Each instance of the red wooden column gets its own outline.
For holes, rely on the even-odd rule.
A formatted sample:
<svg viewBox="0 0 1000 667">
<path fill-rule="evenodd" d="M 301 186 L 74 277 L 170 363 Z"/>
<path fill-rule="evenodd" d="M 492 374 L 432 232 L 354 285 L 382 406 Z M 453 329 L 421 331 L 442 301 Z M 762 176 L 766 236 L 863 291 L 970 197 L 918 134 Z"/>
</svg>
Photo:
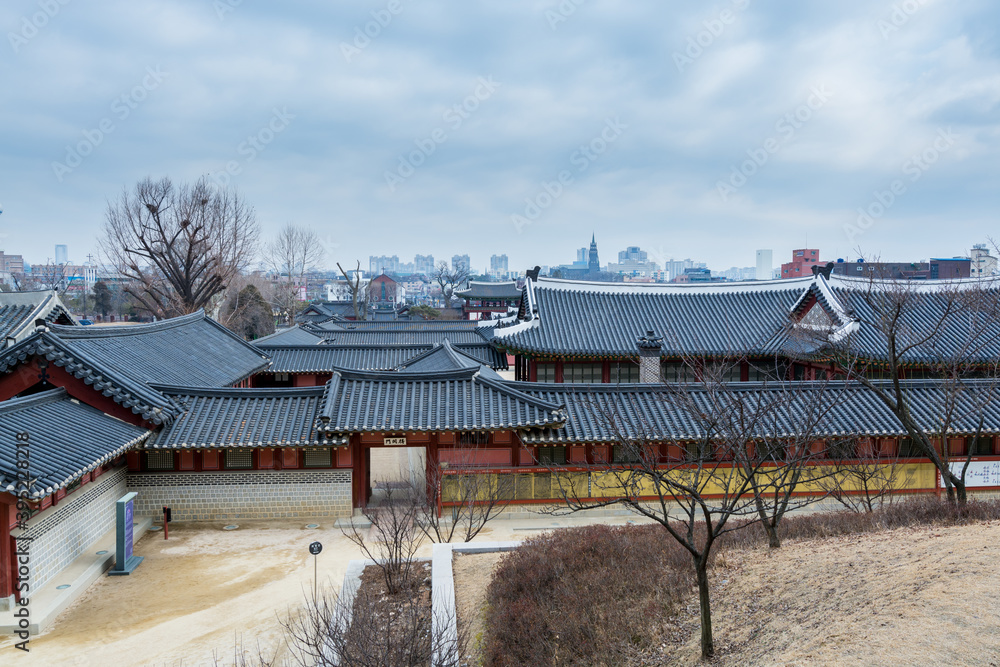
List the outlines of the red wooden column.
<svg viewBox="0 0 1000 667">
<path fill-rule="evenodd" d="M 352 503 L 354 508 L 362 508 L 366 506 L 367 499 L 366 494 L 368 474 L 368 460 L 365 448 L 358 433 L 351 436 L 352 440 L 351 447 L 353 448 L 352 455 Z"/>
<path fill-rule="evenodd" d="M 439 455 L 438 450 L 437 433 L 431 434 L 431 440 L 425 447 L 425 476 L 427 499 L 428 503 L 434 502 L 435 496 L 433 486 L 440 485 L 441 481 L 438 474 L 438 465 Z M 438 511 L 440 514 L 440 503 L 438 503 Z"/>
</svg>

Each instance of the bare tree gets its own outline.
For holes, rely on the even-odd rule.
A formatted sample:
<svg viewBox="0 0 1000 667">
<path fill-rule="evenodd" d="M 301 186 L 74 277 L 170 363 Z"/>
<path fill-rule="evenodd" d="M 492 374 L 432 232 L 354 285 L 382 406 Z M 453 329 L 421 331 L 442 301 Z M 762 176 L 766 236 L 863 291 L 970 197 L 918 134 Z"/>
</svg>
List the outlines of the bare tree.
<svg viewBox="0 0 1000 667">
<path fill-rule="evenodd" d="M 142 307 L 158 317 L 169 317 L 193 312 L 208 305 L 215 296 L 223 291 L 230 280 L 245 269 L 253 259 L 257 249 L 258 227 L 254 210 L 237 192 L 227 189 L 214 189 L 204 176 L 194 184 L 175 186 L 168 177 L 157 181 L 148 178 L 138 182 L 132 190 L 124 189 L 117 201 L 108 203 L 105 226 L 100 245 L 103 254 L 115 270 L 130 281 L 124 288 Z"/>
<path fill-rule="evenodd" d="M 588 466 L 590 491 L 582 491 L 568 479 L 556 476 L 563 501 L 570 512 L 617 505 L 657 522 L 690 553 L 700 602 L 702 655 L 707 658 L 714 654 L 708 569 L 716 541 L 727 533 L 760 522 L 774 530 L 784 513 L 814 499 L 795 495 L 795 489 L 812 475 L 808 467 L 818 455 L 800 444 L 815 439 L 819 406 L 825 406 L 824 385 L 812 385 L 808 395 L 797 387 L 750 388 L 740 391 L 737 386 L 714 380 L 706 373 L 699 382 L 663 385 L 642 406 L 638 396 L 625 393 L 604 395 L 589 406 L 593 419 L 613 436 L 616 450 L 611 462 Z M 670 414 L 670 423 L 681 426 L 666 432 L 647 417 L 653 413 Z"/>
<path fill-rule="evenodd" d="M 505 473 L 497 473 L 468 466 L 450 467 L 444 468 L 441 463 L 432 462 L 425 489 L 412 489 L 413 498 L 418 499 L 417 525 L 426 537 L 434 542 L 451 542 L 458 536 L 465 542 L 471 541 L 488 523 L 499 515 L 514 497 L 514 477 Z M 470 461 L 474 461 L 476 449 L 464 450 Z"/>
<path fill-rule="evenodd" d="M 284 276 L 296 291 L 300 286 L 308 293 L 308 276 L 310 272 L 315 271 L 324 258 L 325 252 L 318 236 L 313 230 L 288 223 L 282 227 L 276 237 L 267 245 L 265 253 L 268 265 L 280 281 Z M 292 324 L 295 320 L 296 308 L 290 309 L 290 320 Z"/>
<path fill-rule="evenodd" d="M 446 262 L 442 261 L 437 266 L 432 276 L 432 278 L 440 287 L 444 301 L 444 307 L 449 307 L 456 288 L 463 284 L 469 278 L 469 268 L 463 264 L 459 264 L 452 269 Z"/>
<path fill-rule="evenodd" d="M 352 519 L 342 530 L 345 536 L 360 548 L 366 557 L 374 561 L 382 574 L 388 591 L 392 594 L 398 593 L 410 584 L 413 571 L 413 559 L 420 542 L 420 533 L 415 530 L 418 513 L 418 504 L 408 492 L 389 484 L 385 489 L 385 496 L 378 505 L 364 508 L 363 515 L 371 527 L 360 525 Z"/>
<path fill-rule="evenodd" d="M 244 282 L 239 289 L 228 289 L 226 297 L 221 306 L 218 318 L 224 325 L 247 340 L 253 340 L 274 333 L 275 326 L 273 310 L 271 305 L 261 292 L 257 283 L 263 282 L 258 279 Z"/>
<path fill-rule="evenodd" d="M 975 439 L 981 437 L 985 411 L 997 397 L 997 381 L 1000 376 L 1000 285 L 993 280 L 922 284 L 903 280 L 880 279 L 873 276 L 840 293 L 847 306 L 842 327 L 818 333 L 820 353 L 831 356 L 848 378 L 867 388 L 893 413 L 922 454 L 934 463 L 944 483 L 948 499 L 964 504 L 967 499 L 965 475 L 973 452 L 955 456 L 949 451 L 948 436 L 960 431 Z M 905 379 L 914 377 L 934 380 L 919 388 Z M 912 398 L 920 393 L 921 409 L 916 411 Z M 927 419 L 928 409 L 934 418 Z"/>
<path fill-rule="evenodd" d="M 362 283 L 362 276 L 360 268 L 360 261 L 358 260 L 356 269 L 352 278 L 342 267 L 338 261 L 337 266 L 344 278 L 351 297 L 355 319 L 360 321 L 367 319 L 367 291 Z"/>
<path fill-rule="evenodd" d="M 856 439 L 850 438 L 839 443 L 830 463 L 832 474 L 821 480 L 820 484 L 828 495 L 849 511 L 857 513 L 870 513 L 884 505 L 893 503 L 905 479 L 903 468 L 897 451 L 879 452 L 871 438 Z"/>
<path fill-rule="evenodd" d="M 461 664 L 466 642 L 463 635 L 455 636 L 439 630 L 451 625 L 454 617 L 430 613 L 421 602 L 421 592 L 412 587 L 389 599 L 366 592 L 363 588 L 358 590 L 350 607 L 326 589 L 318 599 L 309 599 L 305 607 L 289 617 L 283 624 L 290 650 L 296 662 L 304 667 L 338 667 L 346 665 L 353 667 L 383 667 L 388 665 L 404 667 L 457 667 Z"/>
</svg>

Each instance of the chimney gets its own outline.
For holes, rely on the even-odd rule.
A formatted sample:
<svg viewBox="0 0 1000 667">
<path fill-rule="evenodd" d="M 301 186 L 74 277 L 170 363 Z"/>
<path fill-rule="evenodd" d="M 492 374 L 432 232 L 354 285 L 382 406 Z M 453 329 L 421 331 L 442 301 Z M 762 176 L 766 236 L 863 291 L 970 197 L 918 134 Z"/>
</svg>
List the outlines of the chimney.
<svg viewBox="0 0 1000 667">
<path fill-rule="evenodd" d="M 662 346 L 662 337 L 655 336 L 653 330 L 648 330 L 645 336 L 641 336 L 637 342 L 639 354 L 640 378 L 640 383 L 660 383 L 660 361 Z"/>
</svg>

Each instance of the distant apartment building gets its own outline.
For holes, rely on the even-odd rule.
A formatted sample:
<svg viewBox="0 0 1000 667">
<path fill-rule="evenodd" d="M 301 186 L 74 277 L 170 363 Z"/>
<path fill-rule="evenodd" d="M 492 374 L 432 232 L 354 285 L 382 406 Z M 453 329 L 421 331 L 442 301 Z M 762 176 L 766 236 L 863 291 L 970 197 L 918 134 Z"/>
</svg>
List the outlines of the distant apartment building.
<svg viewBox="0 0 1000 667">
<path fill-rule="evenodd" d="M 607 272 L 628 277 L 651 277 L 655 273 L 659 272 L 660 268 L 657 263 L 648 261 L 648 253 L 634 246 L 618 252 L 618 263 L 611 262 L 607 266 Z"/>
<path fill-rule="evenodd" d="M 757 267 L 733 267 L 727 270 L 718 272 L 713 271 L 712 274 L 715 277 L 722 278 L 728 281 L 750 281 L 755 280 L 758 273 Z"/>
<path fill-rule="evenodd" d="M 834 264 L 833 273 L 837 275 L 868 278 L 919 280 L 945 280 L 967 278 L 971 275 L 971 259 L 964 257 L 933 258 L 928 261 L 908 262 L 866 262 L 861 259 L 852 262 L 840 260 Z"/>
<path fill-rule="evenodd" d="M 991 255 L 989 250 L 986 244 L 977 244 L 972 247 L 970 261 L 971 259 L 970 271 L 971 277 L 985 277 L 997 275 L 998 263 L 998 258 Z"/>
<path fill-rule="evenodd" d="M 771 280 L 773 273 L 773 251 L 769 249 L 760 249 L 756 251 L 755 280 Z"/>
<path fill-rule="evenodd" d="M 792 261 L 787 263 L 783 263 L 781 267 L 781 279 L 795 278 L 812 275 L 812 266 L 819 264 L 819 249 L 795 249 L 792 253 Z"/>
<path fill-rule="evenodd" d="M 22 255 L 9 255 L 0 250 L 0 272 L 12 274 L 24 274 L 24 263 Z"/>
<path fill-rule="evenodd" d="M 491 255 L 490 262 L 489 275 L 493 278 L 498 280 L 505 279 L 509 276 L 508 257 L 505 253 L 500 255 Z"/>
<path fill-rule="evenodd" d="M 467 272 L 471 272 L 471 262 L 469 254 L 463 255 L 454 255 L 452 258 L 452 270 L 457 272 L 461 267 Z"/>
<path fill-rule="evenodd" d="M 719 277 L 714 277 L 708 268 L 701 267 L 697 268 L 688 268 L 683 270 L 685 271 L 670 282 L 679 283 L 702 283 L 721 282 L 723 279 Z"/>
<path fill-rule="evenodd" d="M 414 263 L 414 273 L 426 276 L 429 276 L 433 274 L 435 269 L 435 263 L 433 255 L 418 255 L 415 256 Z"/>
<path fill-rule="evenodd" d="M 688 258 L 683 260 L 669 260 L 664 263 L 664 270 L 669 277 L 667 280 L 674 280 L 682 276 L 687 269 L 707 269 L 706 263 L 696 262 Z"/>
<path fill-rule="evenodd" d="M 55 245 L 55 259 L 54 263 L 57 265 L 63 265 L 68 263 L 68 246 L 63 244 Z"/>
</svg>

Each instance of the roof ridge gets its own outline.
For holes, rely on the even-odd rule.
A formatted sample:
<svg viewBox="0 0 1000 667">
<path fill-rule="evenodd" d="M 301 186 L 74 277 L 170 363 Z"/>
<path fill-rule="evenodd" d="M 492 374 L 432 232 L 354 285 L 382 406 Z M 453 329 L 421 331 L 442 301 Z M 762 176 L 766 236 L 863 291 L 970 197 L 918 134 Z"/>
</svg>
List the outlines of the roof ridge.
<svg viewBox="0 0 1000 667">
<path fill-rule="evenodd" d="M 16 411 L 37 405 L 46 404 L 70 396 L 64 387 L 55 387 L 55 388 L 36 393 L 28 396 L 13 398 L 0 402 L 0 413 Z"/>
<path fill-rule="evenodd" d="M 108 326 L 94 325 L 85 327 L 49 324 L 49 328 L 54 332 L 65 338 L 99 338 L 138 335 L 153 332 L 167 330 L 202 320 L 211 320 L 202 308 L 193 313 L 148 323 L 137 323 L 124 326 Z"/>
<path fill-rule="evenodd" d="M 322 393 L 322 386 L 302 387 L 201 387 L 150 383 L 149 386 L 168 396 L 195 396 L 204 397 L 217 396 L 221 397 L 284 396 L 305 396 L 318 395 Z"/>
</svg>

